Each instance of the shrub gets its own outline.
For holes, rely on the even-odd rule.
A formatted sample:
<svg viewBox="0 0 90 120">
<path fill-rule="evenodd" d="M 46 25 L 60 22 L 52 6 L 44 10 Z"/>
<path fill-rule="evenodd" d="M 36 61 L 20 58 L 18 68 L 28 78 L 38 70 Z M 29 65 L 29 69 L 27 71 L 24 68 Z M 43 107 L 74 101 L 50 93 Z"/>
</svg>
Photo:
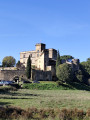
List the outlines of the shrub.
<svg viewBox="0 0 90 120">
<path fill-rule="evenodd" d="M 57 120 L 89 120 L 90 116 L 90 109 L 85 112 L 82 110 L 76 109 L 78 108 L 74 109 L 67 109 L 65 108 L 61 110 L 59 109 L 53 109 L 49 108 L 45 109 L 29 108 L 25 110 L 21 109 L 22 108 L 10 107 L 2 107 L 0 110 L 0 119 L 4 119 L 2 120 L 6 119 L 11 120 L 15 119 L 16 120 L 16 119 L 19 120 L 24 119 L 22 120 L 27 120 L 31 119 L 36 120 L 34 119 L 38 120 L 42 120 L 43 118 L 43 120 L 47 118 L 47 119 L 51 117 L 51 119 L 55 119 L 54 120 L 58 117 L 59 119 Z"/>
<path fill-rule="evenodd" d="M 76 79 L 80 82 L 84 82 L 84 76 L 81 70 L 78 70 L 76 73 Z"/>
<path fill-rule="evenodd" d="M 59 80 L 60 81 L 65 82 L 69 82 L 73 80 L 73 74 L 72 70 L 71 65 L 70 65 L 66 63 L 63 64 L 62 63 L 59 67 L 58 65 L 57 76 Z"/>
<path fill-rule="evenodd" d="M 88 84 L 90 87 L 90 77 L 88 80 Z"/>
</svg>

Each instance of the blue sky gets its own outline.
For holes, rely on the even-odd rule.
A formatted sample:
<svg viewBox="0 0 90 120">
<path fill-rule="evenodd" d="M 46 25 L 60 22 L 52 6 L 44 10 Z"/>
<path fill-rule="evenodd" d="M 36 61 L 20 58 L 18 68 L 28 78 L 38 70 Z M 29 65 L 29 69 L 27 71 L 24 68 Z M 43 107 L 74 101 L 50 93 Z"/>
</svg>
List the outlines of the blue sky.
<svg viewBox="0 0 90 120">
<path fill-rule="evenodd" d="M 86 59 L 90 57 L 90 0 L 0 0 L 0 62 L 2 62 L 2 59 L 6 56 L 11 56 L 15 57 L 17 61 L 20 59 L 20 53 L 21 51 L 25 51 L 34 50 L 35 48 L 35 44 L 41 42 L 47 44 L 47 48 L 54 48 L 58 50 L 59 49 L 61 55 L 71 55 L 75 57 L 80 59 L 80 61 L 86 61 Z"/>
</svg>

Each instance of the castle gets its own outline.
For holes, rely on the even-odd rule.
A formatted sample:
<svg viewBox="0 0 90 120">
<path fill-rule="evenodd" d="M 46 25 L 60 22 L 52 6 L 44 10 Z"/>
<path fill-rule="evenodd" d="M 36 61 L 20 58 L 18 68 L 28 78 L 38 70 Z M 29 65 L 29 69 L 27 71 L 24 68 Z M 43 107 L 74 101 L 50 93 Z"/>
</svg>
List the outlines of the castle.
<svg viewBox="0 0 90 120">
<path fill-rule="evenodd" d="M 46 80 L 44 81 L 48 80 L 49 81 L 55 78 L 56 78 L 56 69 L 55 69 L 57 57 L 57 50 L 53 49 L 46 49 L 46 45 L 42 43 L 39 43 L 34 46 L 36 46 L 36 50 L 32 51 L 20 52 L 20 61 L 22 64 L 22 65 L 26 67 L 27 65 L 27 60 L 30 54 L 31 59 L 32 71 L 32 75 L 31 79 L 34 80 L 38 80 L 36 81 L 42 80 Z M 25 77 L 25 68 L 24 70 L 22 69 L 17 69 L 16 67 L 16 71 L 14 67 L 12 68 L 8 67 L 10 68 L 0 68 L 0 80 L 15 80 L 15 78 L 24 77 Z M 70 62 L 66 61 L 68 60 L 64 61 L 64 63 L 71 64 L 71 65 L 73 69 L 73 71 L 75 71 L 79 70 L 79 59 L 72 59 L 72 61 Z"/>
<path fill-rule="evenodd" d="M 42 43 L 38 43 L 40 44 L 36 44 L 36 50 L 35 51 L 31 51 L 21 52 L 20 55 L 20 62 L 24 64 L 23 65 L 26 67 L 27 64 L 27 60 L 30 54 L 31 59 L 31 63 L 33 67 L 39 70 L 48 71 L 52 71 L 52 73 L 54 69 L 56 64 L 57 54 L 57 50 L 53 49 L 46 49 L 46 45 Z"/>
</svg>

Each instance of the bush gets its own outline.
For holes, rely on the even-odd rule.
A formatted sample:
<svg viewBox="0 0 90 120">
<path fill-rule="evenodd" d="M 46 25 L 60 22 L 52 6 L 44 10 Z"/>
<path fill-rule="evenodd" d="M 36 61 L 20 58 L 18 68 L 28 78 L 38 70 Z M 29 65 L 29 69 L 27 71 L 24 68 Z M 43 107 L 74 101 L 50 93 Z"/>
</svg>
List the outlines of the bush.
<svg viewBox="0 0 90 120">
<path fill-rule="evenodd" d="M 81 70 L 78 70 L 76 73 L 76 78 L 78 82 L 84 82 L 84 76 Z"/>
<path fill-rule="evenodd" d="M 44 119 L 43 120 L 47 118 L 48 119 L 50 118 L 54 120 L 55 119 L 57 118 L 59 120 L 89 120 L 90 116 L 90 109 L 84 112 L 83 110 L 79 110 L 76 108 L 72 110 L 73 109 L 67 109 L 65 108 L 61 110 L 59 109 L 53 109 L 49 108 L 45 109 L 29 108 L 25 110 L 20 108 L 13 107 L 9 107 L 5 108 L 3 106 L 0 110 L 0 118 L 4 120 L 6 119 L 10 120 L 14 120 L 12 119 L 17 120 L 15 119 L 19 120 L 23 119 L 24 120 L 30 120 L 28 119 L 36 120 L 40 120 Z"/>
<path fill-rule="evenodd" d="M 59 67 L 58 65 L 57 73 L 57 77 L 59 80 L 60 81 L 65 82 L 69 82 L 73 80 L 73 74 L 72 70 L 71 65 L 70 65 L 66 63 L 63 64 L 62 63 Z"/>
</svg>

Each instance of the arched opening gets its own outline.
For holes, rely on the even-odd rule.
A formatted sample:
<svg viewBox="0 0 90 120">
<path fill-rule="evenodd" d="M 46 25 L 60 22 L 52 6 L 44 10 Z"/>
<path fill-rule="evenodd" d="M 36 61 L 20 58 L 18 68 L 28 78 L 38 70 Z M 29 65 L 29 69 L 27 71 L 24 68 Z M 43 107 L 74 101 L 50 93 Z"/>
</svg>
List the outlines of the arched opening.
<svg viewBox="0 0 90 120">
<path fill-rule="evenodd" d="M 16 75 L 13 79 L 14 82 L 18 82 L 19 81 L 19 77 L 17 76 Z"/>
</svg>

